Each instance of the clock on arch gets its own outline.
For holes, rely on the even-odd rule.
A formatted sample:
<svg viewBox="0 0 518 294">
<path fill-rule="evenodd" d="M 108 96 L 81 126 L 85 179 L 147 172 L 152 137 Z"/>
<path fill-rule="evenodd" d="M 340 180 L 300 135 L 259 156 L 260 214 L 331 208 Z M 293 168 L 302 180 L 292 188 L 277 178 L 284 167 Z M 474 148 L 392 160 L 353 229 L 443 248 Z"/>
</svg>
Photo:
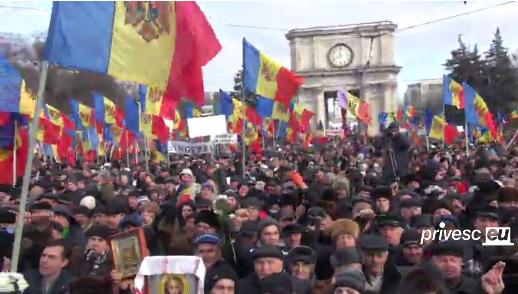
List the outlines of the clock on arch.
<svg viewBox="0 0 518 294">
<path fill-rule="evenodd" d="M 341 43 L 334 46 L 329 50 L 327 55 L 329 63 L 334 67 L 338 68 L 342 68 L 347 66 L 350 65 L 353 59 L 353 52 L 350 47 L 345 44 Z"/>
</svg>

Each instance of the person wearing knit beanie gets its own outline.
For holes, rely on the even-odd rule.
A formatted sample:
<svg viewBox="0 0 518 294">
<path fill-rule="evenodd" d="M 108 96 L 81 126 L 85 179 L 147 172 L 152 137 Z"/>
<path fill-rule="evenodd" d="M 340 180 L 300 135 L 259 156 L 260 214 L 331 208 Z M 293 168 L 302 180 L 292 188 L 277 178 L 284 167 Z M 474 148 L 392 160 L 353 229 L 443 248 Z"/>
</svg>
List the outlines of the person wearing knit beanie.
<svg viewBox="0 0 518 294">
<path fill-rule="evenodd" d="M 274 220 L 270 219 L 266 219 L 266 220 L 261 221 L 258 226 L 258 238 L 261 244 L 263 245 L 267 245 L 278 246 L 280 241 L 280 228 L 278 223 Z"/>
<path fill-rule="evenodd" d="M 330 228 L 329 233 L 334 244 L 336 249 L 340 249 L 354 247 L 356 246 L 356 241 L 358 237 L 360 232 L 360 228 L 358 224 L 354 221 L 349 219 L 338 219 L 332 223 Z"/>
<path fill-rule="evenodd" d="M 194 221 L 197 229 L 197 233 L 200 234 L 216 234 L 216 233 L 220 227 L 220 222 L 219 224 L 218 216 L 213 212 L 209 210 L 204 210 L 197 213 Z"/>
</svg>

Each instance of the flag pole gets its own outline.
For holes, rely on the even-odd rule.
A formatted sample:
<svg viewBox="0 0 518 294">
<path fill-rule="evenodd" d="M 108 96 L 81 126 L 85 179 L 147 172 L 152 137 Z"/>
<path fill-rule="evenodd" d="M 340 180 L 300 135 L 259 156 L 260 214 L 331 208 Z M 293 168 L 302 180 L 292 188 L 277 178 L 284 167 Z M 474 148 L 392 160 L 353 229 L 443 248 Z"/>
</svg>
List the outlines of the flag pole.
<svg viewBox="0 0 518 294">
<path fill-rule="evenodd" d="M 273 144 L 273 148 L 275 151 L 276 147 L 276 139 L 275 124 L 275 119 L 272 119 L 272 130 Z"/>
<path fill-rule="evenodd" d="M 149 169 L 148 150 L 148 145 L 147 138 L 143 133 L 144 149 L 144 155 L 146 172 L 149 173 Z M 138 107 L 139 125 L 139 127 L 142 121 L 142 108 L 141 101 L 139 100 L 137 101 Z"/>
<path fill-rule="evenodd" d="M 14 124 L 14 135 L 13 154 L 13 186 L 14 188 L 16 184 L 17 160 L 17 145 L 18 127 L 18 123 L 15 119 Z"/>
<path fill-rule="evenodd" d="M 246 170 L 246 147 L 245 143 L 246 123 L 246 112 L 245 110 L 245 114 L 243 118 L 243 126 L 241 134 L 242 144 L 242 173 L 243 179 L 245 178 Z M 246 100 L 245 97 L 246 96 L 245 83 L 245 50 L 244 46 L 245 42 L 245 38 L 243 38 L 242 66 L 241 83 L 241 92 L 243 104 L 246 110 Z"/>
<path fill-rule="evenodd" d="M 126 156 L 127 164 L 127 168 L 130 169 L 130 158 L 129 149 L 129 145 L 128 130 L 126 130 Z"/>
<path fill-rule="evenodd" d="M 24 217 L 26 210 L 26 204 L 28 195 L 30 178 L 31 177 L 32 165 L 34 154 L 35 153 L 31 151 L 35 149 L 37 131 L 39 126 L 40 116 L 44 103 L 44 94 L 49 64 L 45 59 L 40 65 L 41 73 L 39 79 L 35 110 L 29 135 L 29 145 L 25 169 L 22 186 L 19 209 L 18 210 L 18 218 L 16 224 L 15 236 L 11 260 L 11 272 L 17 272 L 18 268 L 20 250 L 23 230 L 24 222 Z"/>
<path fill-rule="evenodd" d="M 511 138 L 509 143 L 507 144 L 506 149 L 506 150 L 509 149 L 509 148 L 514 142 L 515 141 L 518 134 L 518 129 L 517 129 L 514 134 L 512 138 Z"/>
<path fill-rule="evenodd" d="M 47 159 L 44 147 L 44 143 L 42 142 L 38 142 L 39 152 L 41 152 L 42 158 L 43 156 L 43 161 L 46 165 L 47 162 Z"/>
<path fill-rule="evenodd" d="M 135 140 L 135 143 L 133 149 L 134 147 L 135 159 L 136 165 L 138 165 L 138 156 L 140 151 L 139 149 L 137 140 Z"/>
<path fill-rule="evenodd" d="M 465 136 L 465 143 L 466 153 L 466 157 L 470 156 L 469 155 L 469 145 L 468 128 L 468 123 L 466 119 L 465 120 L 465 124 L 464 128 Z"/>
<path fill-rule="evenodd" d="M 445 105 L 443 100 L 443 110 L 442 114 L 447 124 L 446 118 L 445 111 Z M 442 145 L 443 150 L 445 147 L 445 139 L 443 134 Z"/>
</svg>

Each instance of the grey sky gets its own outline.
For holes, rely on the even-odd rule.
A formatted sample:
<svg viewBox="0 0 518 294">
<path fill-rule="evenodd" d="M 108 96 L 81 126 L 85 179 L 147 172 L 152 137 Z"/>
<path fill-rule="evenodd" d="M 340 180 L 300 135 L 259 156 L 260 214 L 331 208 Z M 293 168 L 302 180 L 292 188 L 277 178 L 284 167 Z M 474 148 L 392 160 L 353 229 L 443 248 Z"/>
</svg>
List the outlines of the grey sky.
<svg viewBox="0 0 518 294">
<path fill-rule="evenodd" d="M 241 41 L 244 36 L 261 50 L 289 67 L 289 48 L 284 29 L 300 28 L 321 25 L 334 25 L 386 20 L 396 23 L 400 28 L 505 2 L 506 1 L 468 1 L 466 5 L 461 1 L 449 1 L 445 2 L 429 1 L 394 2 L 382 1 L 374 2 L 368 1 L 352 2 L 293 1 L 233 2 L 198 2 L 211 23 L 223 47 L 219 55 L 204 69 L 206 90 L 231 89 L 234 75 L 241 65 Z M 401 97 L 405 90 L 407 84 L 419 79 L 430 78 L 440 78 L 444 71 L 442 65 L 452 49 L 457 48 L 457 35 L 462 34 L 464 41 L 470 45 L 478 44 L 480 51 L 486 51 L 496 27 L 500 27 L 504 40 L 504 44 L 514 52 L 518 49 L 518 36 L 515 31 L 518 26 L 518 3 L 511 4 L 397 33 L 395 55 L 397 64 L 403 67 L 399 77 L 399 92 Z M 0 31 L 28 34 L 34 32 L 47 30 L 51 6 L 51 2 L 12 2 L 0 2 Z M 229 26 L 238 25 L 277 28 L 282 30 L 268 30 Z M 36 8 L 44 11 L 1 8 L 1 6 L 16 6 Z"/>
</svg>

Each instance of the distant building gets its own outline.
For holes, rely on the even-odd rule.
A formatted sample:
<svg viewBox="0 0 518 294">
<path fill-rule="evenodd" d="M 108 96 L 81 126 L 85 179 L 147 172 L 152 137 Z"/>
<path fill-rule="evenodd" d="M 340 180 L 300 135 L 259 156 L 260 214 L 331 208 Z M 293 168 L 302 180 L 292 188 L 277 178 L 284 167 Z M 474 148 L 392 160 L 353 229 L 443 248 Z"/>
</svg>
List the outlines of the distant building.
<svg viewBox="0 0 518 294">
<path fill-rule="evenodd" d="M 425 79 L 412 84 L 409 84 L 405 93 L 404 102 L 405 105 L 413 106 L 419 109 L 431 108 L 434 113 L 440 113 L 442 110 L 442 79 Z"/>
</svg>

